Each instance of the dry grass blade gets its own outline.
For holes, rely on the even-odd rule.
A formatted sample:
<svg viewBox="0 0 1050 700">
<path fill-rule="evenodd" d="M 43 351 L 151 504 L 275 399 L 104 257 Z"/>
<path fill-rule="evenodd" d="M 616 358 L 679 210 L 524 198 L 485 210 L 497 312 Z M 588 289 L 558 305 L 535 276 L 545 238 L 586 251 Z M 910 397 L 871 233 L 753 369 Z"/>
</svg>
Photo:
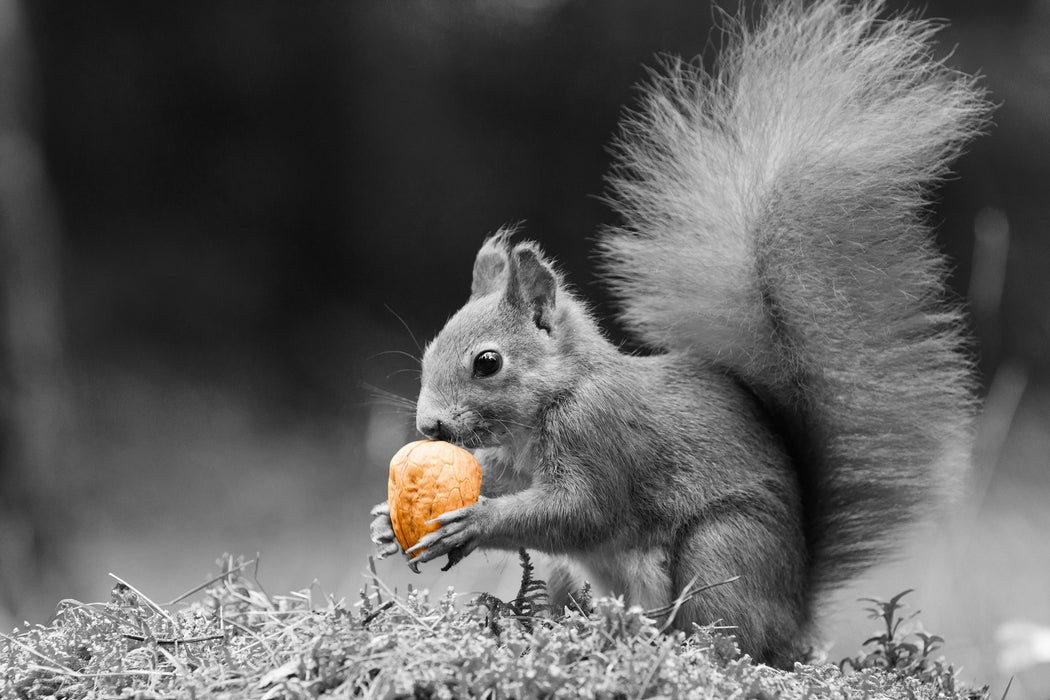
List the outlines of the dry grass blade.
<svg viewBox="0 0 1050 700">
<path fill-rule="evenodd" d="M 80 679 L 122 679 L 129 676 L 162 677 L 176 677 L 176 672 L 151 669 L 126 669 L 118 672 L 106 672 L 77 674 Z"/>
<path fill-rule="evenodd" d="M 1011 676 L 1005 688 L 1000 700 L 1006 700 L 1008 694 L 1011 688 L 1015 676 Z"/>
<path fill-rule="evenodd" d="M 640 700 L 645 697 L 646 692 L 671 652 L 671 646 L 665 644 L 661 653 L 647 675 L 644 681 L 635 696 L 636 700 Z"/>
<path fill-rule="evenodd" d="M 172 606 L 205 589 L 213 584 L 258 562 L 258 557 L 245 562 L 232 568 L 181 594 L 165 605 Z"/>
<path fill-rule="evenodd" d="M 430 625 L 402 601 L 390 587 L 384 582 L 373 576 L 373 583 L 385 590 L 397 607 L 413 619 L 422 627 L 432 632 L 434 631 L 434 627 Z"/>
<path fill-rule="evenodd" d="M 366 627 L 382 613 L 394 606 L 395 601 L 389 600 L 383 603 L 370 613 L 365 616 L 362 621 L 362 626 Z"/>
<path fill-rule="evenodd" d="M 19 640 L 2 633 L 0 633 L 0 637 L 24 650 L 37 658 L 41 659 L 49 664 L 49 670 L 55 672 L 59 672 L 78 677 L 82 675 L 53 659 L 33 649 Z"/>
<path fill-rule="evenodd" d="M 249 646 L 244 650 L 249 650 L 257 645 L 265 651 L 270 658 L 272 664 L 278 665 L 278 657 L 275 649 L 268 644 L 267 640 L 250 628 L 235 621 L 227 618 L 224 623 L 235 628 L 254 640 L 253 644 Z"/>
<path fill-rule="evenodd" d="M 720 581 L 695 587 L 696 577 L 692 579 L 679 596 L 671 604 L 647 611 L 647 615 L 654 618 L 658 618 L 668 613 L 668 617 L 659 631 L 665 632 L 670 628 L 681 606 L 699 594 L 707 590 L 732 583 L 739 580 L 740 576 L 733 577 Z"/>
<path fill-rule="evenodd" d="M 123 637 L 136 641 L 145 642 L 149 641 L 154 642 L 158 645 L 175 645 L 197 643 L 225 639 L 225 634 L 218 634 L 194 637 L 182 638 L 151 638 L 140 635 L 126 633 Z"/>
<path fill-rule="evenodd" d="M 370 554 L 368 557 L 368 569 L 376 597 L 376 604 L 382 604 L 383 602 L 380 590 L 380 585 L 375 562 L 374 556 Z"/>
<path fill-rule="evenodd" d="M 170 614 L 138 589 L 120 577 L 109 571 L 108 575 L 119 583 L 125 586 L 132 591 L 151 608 L 166 619 L 173 627 L 177 624 Z"/>
</svg>

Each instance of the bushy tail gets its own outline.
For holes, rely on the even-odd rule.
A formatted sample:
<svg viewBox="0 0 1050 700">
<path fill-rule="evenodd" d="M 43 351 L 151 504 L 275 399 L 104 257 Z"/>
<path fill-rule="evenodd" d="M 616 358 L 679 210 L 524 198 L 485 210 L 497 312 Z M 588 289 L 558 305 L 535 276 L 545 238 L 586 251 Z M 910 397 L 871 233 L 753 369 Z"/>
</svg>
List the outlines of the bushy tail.
<svg viewBox="0 0 1050 700">
<path fill-rule="evenodd" d="M 625 121 L 611 183 L 612 198 L 625 223 L 604 233 L 599 246 L 609 282 L 620 301 L 624 324 L 650 346 L 693 353 L 699 362 L 720 364 L 750 384 L 804 439 L 797 444 L 815 591 L 842 582 L 884 553 L 940 487 L 968 458 L 974 401 L 960 309 L 945 297 L 945 265 L 923 220 L 927 194 L 968 139 L 983 126 L 988 107 L 973 78 L 951 70 L 930 56 L 933 24 L 905 17 L 881 20 L 882 0 L 788 2 L 770 8 L 757 30 L 738 29 L 713 75 L 679 61 L 657 76 L 645 92 L 643 106 Z"/>
</svg>

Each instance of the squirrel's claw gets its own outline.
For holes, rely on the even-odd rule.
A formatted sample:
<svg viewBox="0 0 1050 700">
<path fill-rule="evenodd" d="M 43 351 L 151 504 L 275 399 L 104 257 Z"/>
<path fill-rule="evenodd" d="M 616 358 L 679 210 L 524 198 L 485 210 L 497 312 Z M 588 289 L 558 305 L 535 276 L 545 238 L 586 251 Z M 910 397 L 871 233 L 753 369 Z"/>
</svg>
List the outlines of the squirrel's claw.
<svg viewBox="0 0 1050 700">
<path fill-rule="evenodd" d="M 373 507 L 369 513 L 374 517 L 370 527 L 370 539 L 376 547 L 376 553 L 378 560 L 397 553 L 400 548 L 391 524 L 389 506 L 386 501 Z"/>
<path fill-rule="evenodd" d="M 416 545 L 406 550 L 406 554 L 415 556 L 410 561 L 410 565 L 431 560 L 445 555 L 449 555 L 449 563 L 441 570 L 447 570 L 477 547 L 481 530 L 479 522 L 479 513 L 476 503 L 444 514 L 431 522 L 439 521 L 442 525 L 436 530 L 423 536 Z"/>
<path fill-rule="evenodd" d="M 448 571 L 468 554 L 461 549 L 456 549 L 449 552 L 447 564 L 441 568 L 441 571 Z"/>
<path fill-rule="evenodd" d="M 373 538 L 373 542 L 376 546 L 376 558 L 381 560 L 386 558 L 395 554 L 400 550 L 400 546 L 397 544 L 396 540 L 392 541 L 378 541 Z"/>
</svg>

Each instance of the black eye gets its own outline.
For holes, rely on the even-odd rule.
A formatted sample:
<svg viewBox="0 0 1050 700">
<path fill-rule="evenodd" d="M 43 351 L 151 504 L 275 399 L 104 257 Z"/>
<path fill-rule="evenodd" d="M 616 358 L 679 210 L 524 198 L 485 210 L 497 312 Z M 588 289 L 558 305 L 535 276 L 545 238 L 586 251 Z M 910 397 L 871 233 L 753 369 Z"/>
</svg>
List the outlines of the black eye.
<svg viewBox="0 0 1050 700">
<path fill-rule="evenodd" d="M 499 353 L 491 350 L 480 352 L 475 358 L 473 364 L 474 377 L 485 377 L 490 376 L 498 372 L 502 366 L 502 359 Z"/>
</svg>

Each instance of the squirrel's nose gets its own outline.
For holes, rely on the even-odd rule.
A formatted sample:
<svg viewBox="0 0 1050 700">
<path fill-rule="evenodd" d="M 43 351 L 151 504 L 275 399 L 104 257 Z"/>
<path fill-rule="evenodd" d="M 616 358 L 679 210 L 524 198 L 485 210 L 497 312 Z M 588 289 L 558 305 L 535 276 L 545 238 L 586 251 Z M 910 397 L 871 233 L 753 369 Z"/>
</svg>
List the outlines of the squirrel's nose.
<svg viewBox="0 0 1050 700">
<path fill-rule="evenodd" d="M 451 433 L 447 424 L 436 418 L 422 420 L 418 423 L 417 427 L 422 434 L 431 440 L 449 441 L 451 437 Z"/>
</svg>

